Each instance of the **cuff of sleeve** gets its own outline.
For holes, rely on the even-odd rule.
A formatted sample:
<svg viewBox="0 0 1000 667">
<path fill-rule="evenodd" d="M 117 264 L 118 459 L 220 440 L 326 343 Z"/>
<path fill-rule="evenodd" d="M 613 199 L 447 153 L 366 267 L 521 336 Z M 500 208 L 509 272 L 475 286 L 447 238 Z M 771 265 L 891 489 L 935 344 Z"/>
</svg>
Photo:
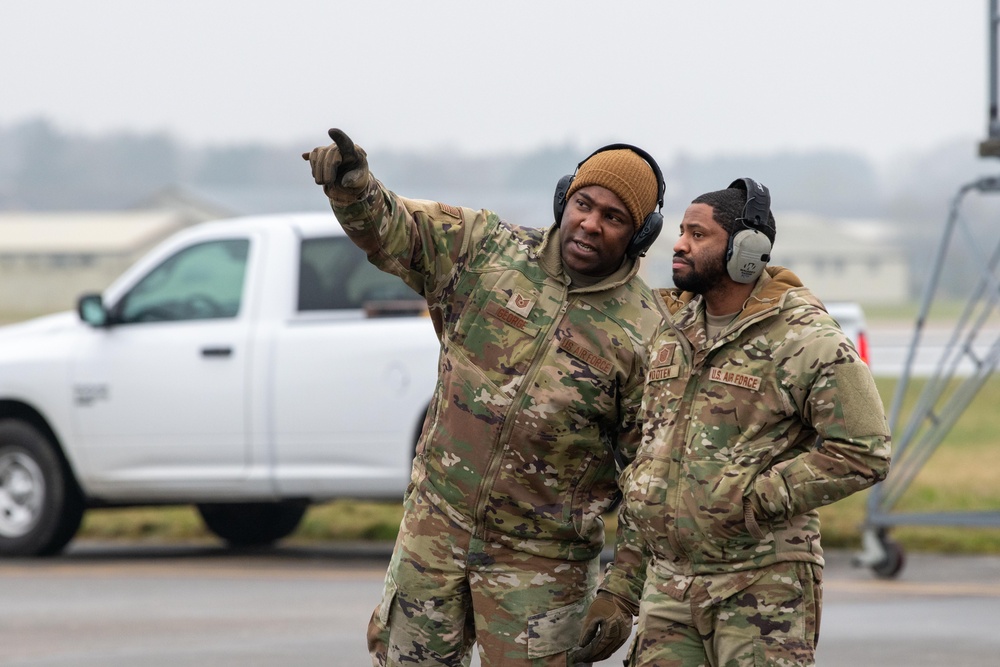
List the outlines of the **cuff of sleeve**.
<svg viewBox="0 0 1000 667">
<path fill-rule="evenodd" d="M 748 494 L 752 507 L 757 518 L 766 521 L 786 516 L 788 512 L 789 494 L 782 471 L 790 463 L 786 461 L 778 464 L 760 474 L 755 480 L 752 486 L 752 493 Z"/>
<path fill-rule="evenodd" d="M 611 598 L 615 605 L 617 607 L 624 613 L 626 613 L 634 617 L 638 615 L 639 609 L 638 601 L 627 599 L 611 592 L 603 588 L 598 589 L 598 594 L 604 593 Z"/>
<path fill-rule="evenodd" d="M 328 197 L 333 207 L 342 209 L 359 202 L 365 200 L 376 186 L 375 180 L 369 172 L 367 183 L 364 187 L 359 190 L 347 190 L 329 187 L 323 189 Z"/>
<path fill-rule="evenodd" d="M 613 570 L 607 574 L 597 590 L 606 592 L 612 595 L 630 610 L 633 616 L 637 615 L 639 602 L 642 592 L 641 587 L 641 583 L 627 577 L 620 572 Z"/>
</svg>

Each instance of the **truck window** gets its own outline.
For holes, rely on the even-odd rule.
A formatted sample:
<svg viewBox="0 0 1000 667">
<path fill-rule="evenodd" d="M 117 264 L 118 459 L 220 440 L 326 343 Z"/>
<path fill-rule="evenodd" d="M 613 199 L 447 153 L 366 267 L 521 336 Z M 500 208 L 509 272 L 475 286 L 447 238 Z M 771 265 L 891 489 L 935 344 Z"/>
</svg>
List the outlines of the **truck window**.
<svg viewBox="0 0 1000 667">
<path fill-rule="evenodd" d="M 298 310 L 305 311 L 351 309 L 362 309 L 366 303 L 378 301 L 421 300 L 420 296 L 397 277 L 383 272 L 369 263 L 363 251 L 345 237 L 323 237 L 302 240 L 300 252 Z"/>
<path fill-rule="evenodd" d="M 111 315 L 116 323 L 127 324 L 131 323 L 229 318 L 236 317 L 240 308 L 250 240 L 242 239 L 227 239 L 196 244 L 174 254 L 151 271 L 117 303 Z"/>
</svg>

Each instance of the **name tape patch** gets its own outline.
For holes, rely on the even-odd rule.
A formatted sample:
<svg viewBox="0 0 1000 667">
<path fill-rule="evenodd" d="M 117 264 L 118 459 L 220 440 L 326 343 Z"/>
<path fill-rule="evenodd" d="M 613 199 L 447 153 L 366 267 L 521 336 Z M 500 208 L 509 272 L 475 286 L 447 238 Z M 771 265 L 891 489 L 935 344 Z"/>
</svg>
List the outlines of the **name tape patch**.
<svg viewBox="0 0 1000 667">
<path fill-rule="evenodd" d="M 647 381 L 656 381 L 668 379 L 678 378 L 680 366 L 675 364 L 674 366 L 654 368 L 648 371 L 647 376 Z"/>
<path fill-rule="evenodd" d="M 494 302 L 489 302 L 484 310 L 488 314 L 515 328 L 527 333 L 535 334 L 535 326 L 519 315 L 500 305 Z"/>
</svg>

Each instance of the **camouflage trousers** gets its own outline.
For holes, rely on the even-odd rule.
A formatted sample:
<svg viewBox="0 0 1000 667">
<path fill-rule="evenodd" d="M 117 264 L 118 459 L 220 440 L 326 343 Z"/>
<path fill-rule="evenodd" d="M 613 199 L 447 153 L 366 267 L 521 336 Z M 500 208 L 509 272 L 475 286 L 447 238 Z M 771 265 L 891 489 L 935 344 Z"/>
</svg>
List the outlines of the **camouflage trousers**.
<svg viewBox="0 0 1000 667">
<path fill-rule="evenodd" d="M 567 667 L 567 651 L 577 645 L 582 622 L 594 593 L 599 565 L 598 560 L 576 562 L 540 557 L 497 542 L 479 540 L 416 492 L 407 498 L 404 516 L 386 577 L 382 600 L 375 609 L 368 627 L 368 645 L 374 667 L 434 665 L 469 665 L 473 643 L 477 643 L 482 667 Z"/>
<path fill-rule="evenodd" d="M 822 567 L 810 563 L 782 562 L 756 570 L 753 583 L 725 599 L 712 599 L 708 592 L 705 577 L 694 577 L 683 596 L 678 595 L 674 583 L 657 576 L 649 568 L 639 612 L 637 632 L 628 664 L 634 667 L 801 667 L 815 664 L 815 649 L 818 641 L 822 599 Z"/>
</svg>

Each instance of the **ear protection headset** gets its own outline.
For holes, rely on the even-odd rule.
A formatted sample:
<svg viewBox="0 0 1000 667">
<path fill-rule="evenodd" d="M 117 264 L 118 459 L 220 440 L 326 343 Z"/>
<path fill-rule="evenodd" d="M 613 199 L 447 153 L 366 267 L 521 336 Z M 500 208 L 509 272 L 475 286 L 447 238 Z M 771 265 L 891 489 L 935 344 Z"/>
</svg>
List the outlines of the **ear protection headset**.
<svg viewBox="0 0 1000 667">
<path fill-rule="evenodd" d="M 774 231 L 769 222 L 770 195 L 766 187 L 749 178 L 742 178 L 731 183 L 728 187 L 741 189 L 748 194 L 741 217 L 736 219 L 737 227 L 729 238 L 725 260 L 729 276 L 738 283 L 750 283 L 756 281 L 763 271 L 770 258 L 771 242 L 763 230 Z"/>
<path fill-rule="evenodd" d="M 579 163 L 573 174 L 563 176 L 557 183 L 554 198 L 554 213 L 556 225 L 560 224 L 567 203 L 566 196 L 578 170 L 585 162 L 598 153 L 610 150 L 625 149 L 632 151 L 645 160 L 653 170 L 657 183 L 657 209 L 646 216 L 642 223 L 633 236 L 626 250 L 627 256 L 633 259 L 644 255 L 661 231 L 663 223 L 663 218 L 661 212 L 665 191 L 665 183 L 661 172 L 655 160 L 646 152 L 630 144 L 617 143 L 602 147 L 592 153 Z"/>
</svg>

